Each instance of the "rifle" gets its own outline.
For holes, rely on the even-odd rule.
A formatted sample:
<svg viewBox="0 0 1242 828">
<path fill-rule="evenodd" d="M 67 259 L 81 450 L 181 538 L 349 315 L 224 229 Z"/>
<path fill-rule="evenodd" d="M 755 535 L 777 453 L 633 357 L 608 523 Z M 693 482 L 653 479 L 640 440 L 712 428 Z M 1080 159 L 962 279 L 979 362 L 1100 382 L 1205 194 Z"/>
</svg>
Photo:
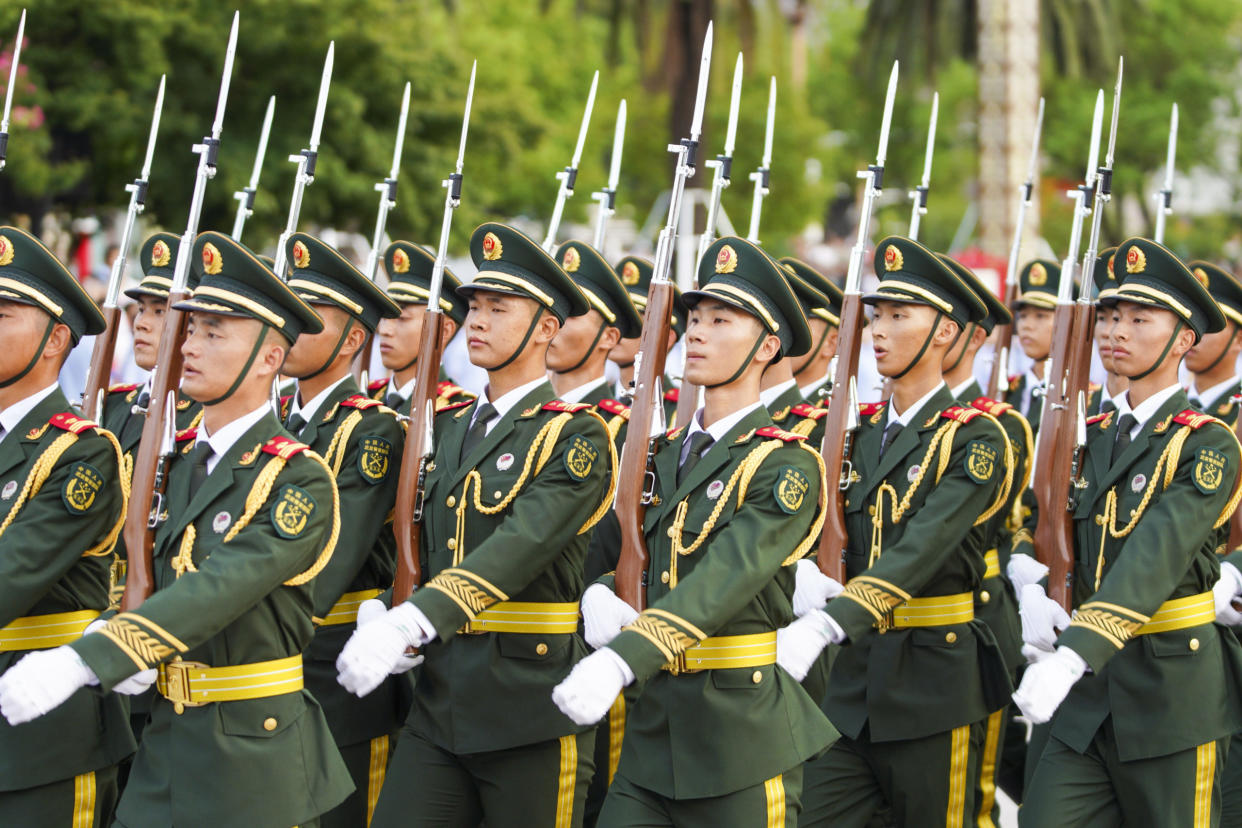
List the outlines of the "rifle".
<svg viewBox="0 0 1242 828">
<path fill-rule="evenodd" d="M 0 118 L 0 170 L 4 169 L 6 163 L 10 121 L 12 103 L 20 61 L 20 57 L 24 36 L 24 31 L 26 19 L 26 10 L 23 9 L 19 22 L 17 36 L 13 52 L 8 85 L 7 86 L 3 114 Z"/>
<path fill-rule="evenodd" d="M 934 153 L 935 139 L 935 134 L 938 118 L 939 97 L 938 92 L 934 92 L 933 97 L 925 155 L 925 163 L 920 185 L 907 194 L 912 202 L 912 213 L 909 228 L 909 238 L 917 241 L 921 223 L 922 216 L 926 215 L 930 178 Z"/>
<path fill-rule="evenodd" d="M 140 176 L 124 188 L 131 194 L 116 260 L 112 265 L 105 300 L 101 309 L 106 321 L 106 330 L 95 339 L 82 402 L 83 416 L 88 419 L 98 419 L 103 417 L 103 402 L 109 383 L 118 332 L 120 313 L 118 303 L 134 226 L 138 214 L 144 211 L 150 171 L 162 110 L 167 76 L 161 76 L 144 162 Z"/>
<path fill-rule="evenodd" d="M 440 332 L 443 312 L 440 306 L 444 270 L 453 212 L 460 204 L 464 159 L 477 67 L 476 60 L 471 71 L 455 170 L 441 184 L 447 191 L 436 258 L 431 275 L 428 300 L 423 319 L 414 389 L 411 400 L 411 419 L 403 452 L 393 522 L 397 548 L 397 566 L 393 588 L 392 607 L 408 599 L 421 580 L 419 552 L 426 467 L 434 455 L 433 432 L 435 386 L 442 356 Z"/>
<path fill-rule="evenodd" d="M 376 277 L 381 248 L 384 241 L 389 210 L 396 205 L 396 190 L 407 122 L 411 88 L 411 84 L 407 82 L 404 89 L 402 103 L 398 123 L 390 175 L 384 180 L 374 185 L 374 189 L 380 194 L 376 223 L 371 249 L 368 255 L 364 272 L 369 279 L 374 282 Z M 367 384 L 366 375 L 372 360 L 374 341 L 374 335 L 368 335 L 366 341 L 361 349 L 353 367 L 353 373 L 361 388 L 365 389 Z"/>
<path fill-rule="evenodd" d="M 564 206 L 568 198 L 573 195 L 577 177 L 579 164 L 593 110 L 598 83 L 599 73 L 596 69 L 591 85 L 573 156 L 570 165 L 554 175 L 560 183 L 552 216 L 549 223 L 547 234 L 542 246 L 551 255 L 556 249 L 556 237 L 561 220 Z"/>
<path fill-rule="evenodd" d="M 288 272 L 287 241 L 296 231 L 305 189 L 314 179 L 321 134 L 334 62 L 334 40 L 329 45 L 322 73 L 309 147 L 287 158 L 298 167 L 286 227 L 279 238 L 274 259 L 274 271 L 278 278 L 285 280 Z"/>
<path fill-rule="evenodd" d="M 619 103 L 612 152 L 610 160 L 610 172 L 606 188 L 591 195 L 600 204 L 593 243 L 594 248 L 602 253 L 608 222 L 615 213 L 616 195 L 619 178 L 627 117 L 626 100 L 622 99 Z"/>
<path fill-rule="evenodd" d="M 1006 270 L 1004 299 L 1006 306 L 1012 308 L 1018 298 L 1018 282 L 1017 277 L 1026 213 L 1031 204 L 1037 171 L 1038 157 L 1045 107 L 1045 99 L 1040 97 L 1027 176 L 1019 190 L 1020 198 L 1016 222 Z M 996 326 L 995 341 L 995 351 L 985 394 L 988 398 L 999 399 L 1000 381 L 1007 369 L 1009 351 L 1012 341 L 1013 322 Z"/>
<path fill-rule="evenodd" d="M 275 94 L 269 97 L 252 173 L 247 187 L 234 193 L 234 198 L 239 202 L 231 237 L 236 241 L 240 241 L 246 220 L 252 215 L 262 166 L 264 160 L 274 114 Z"/>
<path fill-rule="evenodd" d="M 770 76 L 769 96 L 766 121 L 764 150 L 761 163 L 757 170 L 749 175 L 749 179 L 755 184 L 752 199 L 752 209 L 747 239 L 753 243 L 759 244 L 758 232 L 764 199 L 770 192 L 770 167 L 773 143 L 776 99 L 776 78 Z"/>
<path fill-rule="evenodd" d="M 653 499 L 655 478 L 652 470 L 651 438 L 657 412 L 662 416 L 662 379 L 667 356 L 668 332 L 673 308 L 672 261 L 686 180 L 694 175 L 711 59 L 713 27 L 709 21 L 703 45 L 695 106 L 689 137 L 667 147 L 678 158 L 670 194 L 668 218 L 659 235 L 639 346 L 634 365 L 634 402 L 619 464 L 615 509 L 621 532 L 621 547 L 615 579 L 617 595 L 639 611 L 646 608 L 646 576 L 649 557 L 643 531 L 644 512 Z"/>
<path fill-rule="evenodd" d="M 157 355 L 157 365 L 152 378 L 152 389 L 139 445 L 134 458 L 131 493 L 123 532 L 127 555 L 127 574 L 122 606 L 123 611 L 135 610 L 153 590 L 152 551 L 155 530 L 164 519 L 167 472 L 175 451 L 175 445 L 167 437 L 167 431 L 175 428 L 175 400 L 182 367 L 181 345 L 184 339 L 188 314 L 175 306 L 188 297 L 187 284 L 193 245 L 197 233 L 207 181 L 215 176 L 224 115 L 236 49 L 240 13 L 235 11 L 228 43 L 215 116 L 210 134 L 191 149 L 199 158 L 186 229 L 180 243 L 167 305 L 164 328 Z"/>
<path fill-rule="evenodd" d="M 843 296 L 838 347 L 833 374 L 832 391 L 821 451 L 830 485 L 824 494 L 826 502 L 825 519 L 817 554 L 817 562 L 822 572 L 841 583 L 846 581 L 845 550 L 849 539 L 844 516 L 845 493 L 851 481 L 852 465 L 850 459 L 853 435 L 859 425 L 856 380 L 864 314 L 861 299 L 862 268 L 869 237 L 869 228 L 875 201 L 881 193 L 888 140 L 900 66 L 894 61 L 889 80 L 875 164 L 856 174 L 865 182 L 856 243 L 852 249 Z"/>
<path fill-rule="evenodd" d="M 1154 240 L 1158 243 L 1163 244 L 1167 217 L 1172 214 L 1171 201 L 1174 179 L 1176 150 L 1179 122 L 1179 112 L 1177 103 L 1172 103 L 1170 126 L 1169 131 L 1164 186 L 1155 196 L 1157 203 L 1157 208 Z"/>
</svg>

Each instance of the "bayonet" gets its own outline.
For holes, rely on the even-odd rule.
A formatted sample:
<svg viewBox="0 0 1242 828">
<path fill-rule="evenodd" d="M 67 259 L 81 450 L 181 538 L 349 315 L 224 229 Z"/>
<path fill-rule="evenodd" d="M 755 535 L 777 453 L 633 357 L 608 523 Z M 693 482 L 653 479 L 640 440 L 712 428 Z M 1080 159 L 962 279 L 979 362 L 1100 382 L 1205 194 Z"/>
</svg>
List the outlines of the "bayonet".
<svg viewBox="0 0 1242 828">
<path fill-rule="evenodd" d="M 748 177 L 755 184 L 752 199 L 752 208 L 747 238 L 753 243 L 759 243 L 758 235 L 764 199 L 770 192 L 770 168 L 773 144 L 776 100 L 776 78 L 770 77 L 769 95 L 766 119 L 764 151 L 759 168 Z"/>
<path fill-rule="evenodd" d="M 556 237 L 560 224 L 565 203 L 574 193 L 579 164 L 593 110 L 598 85 L 599 73 L 597 69 L 594 74 L 580 127 L 574 152 L 570 165 L 555 174 L 560 183 L 556 201 L 543 246 L 547 252 L 552 253 L 556 245 Z"/>
<path fill-rule="evenodd" d="M 626 100 L 622 99 L 619 103 L 610 162 L 610 168 L 607 186 L 603 190 L 593 193 L 592 198 L 600 204 L 593 244 L 595 249 L 602 252 L 607 229 L 608 222 L 615 213 L 616 199 L 622 156 L 627 117 Z"/>
<path fill-rule="evenodd" d="M 935 135 L 938 117 L 939 97 L 937 91 L 933 96 L 925 155 L 925 162 L 920 185 L 908 193 L 912 203 L 912 212 L 908 236 L 914 240 L 918 240 L 922 215 L 927 214 L 927 203 L 932 165 L 935 145 Z"/>
<path fill-rule="evenodd" d="M 374 189 L 380 194 L 376 223 L 370 252 L 367 259 L 364 272 L 373 282 L 377 274 L 378 262 L 384 239 L 388 214 L 391 209 L 396 203 L 396 191 L 407 122 L 411 90 L 411 84 L 407 82 L 404 88 L 395 141 L 393 158 L 389 176 L 385 180 L 374 185 Z"/>
<path fill-rule="evenodd" d="M 1167 154 L 1163 188 L 1156 194 L 1157 206 L 1155 232 L 1154 241 L 1163 244 L 1167 217 L 1172 214 L 1171 201 L 1173 189 L 1179 120 L 1178 103 L 1172 103 L 1167 150 Z"/>
<path fill-rule="evenodd" d="M 1104 205 L 1110 201 L 1116 139 L 1117 135 L 1124 66 L 1124 58 L 1119 58 L 1118 70 L 1112 107 L 1109 140 L 1104 165 L 1097 170 L 1095 184 L 1093 188 L 1094 201 L 1090 234 L 1082 265 L 1082 277 L 1079 293 L 1079 301 L 1091 303 L 1092 275 L 1098 254 L 1099 239 Z"/>
<path fill-rule="evenodd" d="M 1103 115 L 1103 91 L 1099 89 L 1093 114 L 1093 120 L 1087 172 L 1084 183 L 1066 194 L 1075 202 L 1070 241 L 1066 257 L 1062 265 L 1062 277 L 1060 281 L 1058 293 L 1058 303 L 1070 303 L 1073 299 L 1073 283 L 1077 274 L 1079 249 L 1081 242 L 1081 225 L 1083 220 L 1090 212 L 1089 202 L 1094 198 L 1096 169 L 1095 165 L 1098 154 Z"/>
<path fill-rule="evenodd" d="M 714 170 L 712 186 L 707 206 L 707 213 L 704 231 L 700 236 L 695 262 L 700 261 L 706 250 L 715 239 L 722 192 L 731 182 L 731 170 L 739 110 L 743 65 L 743 54 L 739 52 L 735 63 L 724 152 L 712 160 L 706 161 L 704 165 Z"/>
<path fill-rule="evenodd" d="M 19 22 L 17 35 L 12 55 L 8 85 L 6 89 L 3 115 L 0 119 L 0 171 L 4 168 L 6 161 L 12 103 L 20 62 L 20 58 L 24 37 L 24 31 L 26 20 L 26 10 L 23 9 Z"/>
<path fill-rule="evenodd" d="M 276 96 L 272 94 L 269 98 L 251 176 L 247 187 L 240 191 L 234 193 L 234 197 L 239 203 L 231 236 L 235 241 L 240 241 L 246 220 L 253 214 L 254 204 L 273 119 Z"/>
</svg>

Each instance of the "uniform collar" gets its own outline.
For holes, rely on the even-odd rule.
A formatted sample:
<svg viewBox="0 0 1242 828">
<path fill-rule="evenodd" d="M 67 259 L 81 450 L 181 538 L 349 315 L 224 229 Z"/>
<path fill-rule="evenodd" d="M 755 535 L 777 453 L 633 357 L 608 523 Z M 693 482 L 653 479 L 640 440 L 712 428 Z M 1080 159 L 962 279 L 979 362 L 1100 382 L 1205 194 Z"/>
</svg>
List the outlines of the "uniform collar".
<svg viewBox="0 0 1242 828">
<path fill-rule="evenodd" d="M 601 376 L 597 378 L 557 396 L 562 401 L 573 404 L 580 402 L 584 399 L 595 389 L 607 384 L 607 377 Z"/>
<path fill-rule="evenodd" d="M 292 397 L 289 415 L 299 414 L 305 423 L 311 423 L 327 399 L 351 375 L 347 373 L 342 377 L 319 393 L 304 405 L 300 405 L 298 401 L 299 394 L 296 390 Z"/>
<path fill-rule="evenodd" d="M 803 397 L 808 399 L 812 397 L 818 390 L 826 385 L 828 381 L 828 377 L 825 375 L 824 377 L 814 382 L 807 386 L 801 387 L 799 389 Z"/>
<path fill-rule="evenodd" d="M 683 446 L 688 446 L 693 435 L 698 432 L 706 432 L 713 441 L 703 453 L 705 454 L 745 417 L 754 411 L 764 406 L 763 401 L 757 401 L 722 418 L 705 429 L 702 425 L 701 420 L 703 409 L 699 409 L 695 414 L 686 432 Z"/>
<path fill-rule="evenodd" d="M 403 400 L 407 400 L 411 398 L 413 393 L 416 377 L 410 380 L 399 388 L 395 387 L 396 378 L 394 373 L 389 379 L 384 395 L 386 397 L 394 393 L 400 396 Z"/>
<path fill-rule="evenodd" d="M 40 391 L 23 399 L 0 411 L 0 434 L 6 436 L 14 431 L 20 422 L 40 403 L 58 388 L 58 383 L 55 382 Z"/>
<path fill-rule="evenodd" d="M 1187 393 L 1193 399 L 1197 399 L 1200 407 L 1208 405 L 1220 397 L 1227 391 L 1239 384 L 1239 377 L 1235 375 L 1223 382 L 1202 391 L 1198 391 L 1194 385 Z"/>
<path fill-rule="evenodd" d="M 768 407 L 782 395 L 796 386 L 796 380 L 792 378 L 784 382 L 770 388 L 766 389 L 760 391 L 760 402 L 764 407 Z"/>
<path fill-rule="evenodd" d="M 265 402 L 263 405 L 225 425 L 214 434 L 209 434 L 205 424 L 201 425 L 195 442 L 195 446 L 205 442 L 211 446 L 213 453 L 208 462 L 209 473 L 236 443 L 244 435 L 264 417 L 271 412 L 271 405 Z"/>
<path fill-rule="evenodd" d="M 506 393 L 498 399 L 493 401 L 489 397 L 489 386 L 485 386 L 478 398 L 471 419 L 473 424 L 474 417 L 482 406 L 489 403 L 497 411 L 492 421 L 497 422 L 505 416 L 509 410 L 515 406 L 524 398 L 540 386 L 547 382 L 546 377 L 540 377 Z"/>
<path fill-rule="evenodd" d="M 951 393 L 955 399 L 964 399 L 966 394 L 976 382 L 976 380 L 972 375 L 964 382 L 954 388 L 950 389 Z"/>
<path fill-rule="evenodd" d="M 1118 423 L 1125 415 L 1130 414 L 1137 420 L 1131 431 L 1132 436 L 1140 431 L 1147 421 L 1174 395 L 1182 390 L 1180 384 L 1174 383 L 1153 395 L 1134 408 L 1129 407 L 1129 391 L 1113 399 L 1117 406 L 1116 417 Z"/>
<path fill-rule="evenodd" d="M 896 422 L 903 427 L 907 426 L 934 396 L 947 386 L 943 381 L 938 384 L 922 398 L 912 405 L 906 412 L 899 414 L 896 410 L 894 401 L 890 399 L 887 409 L 888 413 L 886 428 Z"/>
</svg>

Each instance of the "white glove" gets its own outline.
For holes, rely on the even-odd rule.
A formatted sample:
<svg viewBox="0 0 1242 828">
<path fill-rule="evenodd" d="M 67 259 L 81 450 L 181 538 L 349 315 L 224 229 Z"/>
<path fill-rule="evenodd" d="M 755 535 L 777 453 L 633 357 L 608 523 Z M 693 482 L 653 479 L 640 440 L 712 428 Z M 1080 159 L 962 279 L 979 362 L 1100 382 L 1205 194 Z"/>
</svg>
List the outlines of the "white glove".
<svg viewBox="0 0 1242 828">
<path fill-rule="evenodd" d="M 120 694 L 132 696 L 140 695 L 145 692 L 157 681 L 157 671 L 154 667 L 137 673 L 123 680 L 113 687 L 113 691 Z"/>
<path fill-rule="evenodd" d="M 1019 596 L 1019 612 L 1021 620 L 1023 639 L 1026 644 L 1051 652 L 1055 648 L 1058 631 L 1067 628 L 1070 623 L 1070 617 L 1060 605 L 1048 597 L 1043 588 L 1036 584 L 1027 584 L 1022 589 Z"/>
<path fill-rule="evenodd" d="M 1086 662 L 1073 650 L 1063 646 L 1057 648 L 1053 654 L 1029 666 L 1026 670 L 1019 688 L 1013 695 L 1013 700 L 1028 720 L 1034 724 L 1042 724 L 1050 720 L 1075 683 L 1081 678 L 1087 667 Z"/>
<path fill-rule="evenodd" d="M 1021 653 L 1028 664 L 1034 664 L 1052 656 L 1054 652 L 1053 650 L 1048 650 L 1028 644 L 1023 644 L 1021 648 Z"/>
<path fill-rule="evenodd" d="M 1022 553 L 1011 554 L 1007 567 L 1007 575 L 1016 592 L 1022 592 L 1024 587 L 1029 584 L 1036 584 L 1048 575 L 1049 568 L 1030 556 Z"/>
<path fill-rule="evenodd" d="M 844 589 L 843 585 L 823 573 L 815 561 L 807 557 L 797 561 L 795 587 L 792 599 L 792 608 L 796 618 L 800 618 L 813 610 L 822 609 L 828 601 L 840 595 Z"/>
<path fill-rule="evenodd" d="M 594 649 L 599 649 L 607 645 L 627 625 L 633 622 L 638 616 L 638 612 L 603 584 L 593 584 L 584 592 L 581 603 L 586 643 Z"/>
<path fill-rule="evenodd" d="M 49 650 L 30 652 L 0 677 L 0 711 L 11 725 L 19 725 L 44 715 L 61 705 L 75 692 L 85 686 L 98 684 L 98 678 L 74 650 L 65 645 Z"/>
<path fill-rule="evenodd" d="M 432 639 L 424 627 L 431 627 L 424 614 L 409 602 L 404 602 L 388 611 L 380 617 L 358 627 L 347 642 L 336 662 L 339 684 L 359 697 L 369 694 L 389 675 L 409 648 L 416 649 Z"/>
<path fill-rule="evenodd" d="M 799 682 L 804 679 L 813 663 L 827 645 L 844 641 L 844 632 L 836 622 L 820 609 L 813 609 L 787 626 L 777 631 L 777 664 Z"/>
<path fill-rule="evenodd" d="M 361 603 L 357 612 L 356 627 L 360 627 L 382 617 L 389 611 L 389 607 L 381 600 L 377 598 L 372 598 Z M 419 652 L 412 652 L 408 651 L 402 654 L 390 671 L 390 675 L 397 675 L 408 671 L 424 661 L 424 655 Z"/>
<path fill-rule="evenodd" d="M 552 700 L 563 713 L 577 724 L 583 726 L 594 724 L 602 719 L 623 689 L 635 679 L 635 675 L 618 653 L 606 647 L 594 652 L 577 663 L 567 677 L 553 689 Z"/>
<path fill-rule="evenodd" d="M 107 625 L 107 621 L 101 618 L 97 618 L 90 622 L 83 632 L 83 636 L 97 632 Z"/>
<path fill-rule="evenodd" d="M 1226 562 L 1221 562 L 1221 576 L 1213 587 L 1216 612 L 1216 621 L 1227 626 L 1236 626 L 1242 624 L 1242 614 L 1234 605 L 1233 601 L 1242 595 L 1242 574 L 1233 564 Z"/>
</svg>

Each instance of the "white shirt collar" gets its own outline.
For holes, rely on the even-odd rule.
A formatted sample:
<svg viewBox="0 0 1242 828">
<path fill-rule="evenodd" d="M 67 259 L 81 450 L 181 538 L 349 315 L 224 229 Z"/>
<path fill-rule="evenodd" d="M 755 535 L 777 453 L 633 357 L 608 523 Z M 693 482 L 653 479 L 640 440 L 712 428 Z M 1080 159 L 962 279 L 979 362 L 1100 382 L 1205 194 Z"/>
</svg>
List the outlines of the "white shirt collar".
<svg viewBox="0 0 1242 828">
<path fill-rule="evenodd" d="M 1181 390 L 1181 386 L 1175 383 L 1153 395 L 1140 404 L 1135 408 L 1131 408 L 1129 402 L 1129 391 L 1113 399 L 1117 406 L 1116 416 L 1118 421 L 1127 414 L 1133 415 L 1136 421 L 1130 432 L 1131 436 L 1137 435 L 1147 421 L 1175 394 Z"/>
<path fill-rule="evenodd" d="M 963 393 L 975 382 L 975 378 L 972 376 L 958 386 L 951 389 L 950 390 L 955 399 L 960 399 Z"/>
<path fill-rule="evenodd" d="M 801 386 L 799 390 L 805 399 L 809 399 L 814 393 L 828 382 L 828 376 L 823 377 L 807 386 Z"/>
<path fill-rule="evenodd" d="M 546 378 L 540 377 L 510 391 L 495 401 L 490 400 L 488 395 L 489 389 L 486 385 L 478 397 L 471 419 L 471 426 L 477 417 L 478 412 L 483 405 L 490 403 L 497 413 L 487 424 L 487 433 L 522 399 L 538 387 L 547 382 Z"/>
<path fill-rule="evenodd" d="M 55 382 L 40 391 L 23 399 L 0 411 L 0 429 L 3 436 L 7 436 L 14 431 L 20 422 L 41 402 L 45 399 L 58 387 L 58 383 Z"/>
<path fill-rule="evenodd" d="M 906 412 L 899 414 L 895 407 L 895 400 L 890 399 L 888 407 L 888 418 L 886 422 L 886 428 L 895 422 L 904 427 L 908 425 L 935 394 L 946 387 L 943 380 L 923 397 L 911 406 Z"/>
<path fill-rule="evenodd" d="M 683 444 L 681 461 L 684 460 L 691 436 L 698 432 L 706 432 L 714 441 L 702 452 L 703 456 L 707 453 L 739 422 L 752 412 L 765 406 L 761 400 L 721 418 L 705 429 L 702 425 L 701 420 L 703 408 L 697 410 L 686 433 Z"/>
<path fill-rule="evenodd" d="M 350 375 L 346 374 L 314 397 L 304 405 L 300 405 L 298 401 L 300 388 L 296 390 L 292 397 L 289 415 L 297 414 L 301 416 L 306 423 L 310 423 L 319 412 L 324 403 L 331 393 L 341 385 Z"/>
<path fill-rule="evenodd" d="M 413 393 L 416 377 L 412 378 L 400 388 L 395 387 L 396 377 L 394 373 L 389 379 L 384 395 L 385 398 L 394 393 L 399 395 L 403 401 L 411 398 Z"/>
<path fill-rule="evenodd" d="M 206 442 L 211 446 L 213 453 L 206 463 L 209 475 L 219 462 L 241 437 L 263 418 L 272 411 L 270 404 L 266 403 L 252 411 L 234 420 L 218 430 L 215 434 L 209 434 L 205 424 L 200 425 L 195 445 Z"/>
<path fill-rule="evenodd" d="M 784 382 L 770 388 L 766 389 L 760 391 L 760 403 L 765 407 L 771 406 L 774 401 L 783 394 L 796 386 L 796 380 L 792 378 Z"/>
<path fill-rule="evenodd" d="M 576 403 L 580 402 L 593 390 L 608 383 L 606 377 L 601 376 L 580 386 L 574 388 L 562 394 L 558 395 L 558 398 L 567 403 Z"/>
<path fill-rule="evenodd" d="M 1239 376 L 1233 376 L 1225 381 L 1209 388 L 1203 391 L 1198 391 L 1194 385 L 1188 394 L 1193 398 L 1198 399 L 1201 405 L 1206 405 L 1212 403 L 1229 389 L 1234 386 L 1239 382 Z"/>
</svg>

